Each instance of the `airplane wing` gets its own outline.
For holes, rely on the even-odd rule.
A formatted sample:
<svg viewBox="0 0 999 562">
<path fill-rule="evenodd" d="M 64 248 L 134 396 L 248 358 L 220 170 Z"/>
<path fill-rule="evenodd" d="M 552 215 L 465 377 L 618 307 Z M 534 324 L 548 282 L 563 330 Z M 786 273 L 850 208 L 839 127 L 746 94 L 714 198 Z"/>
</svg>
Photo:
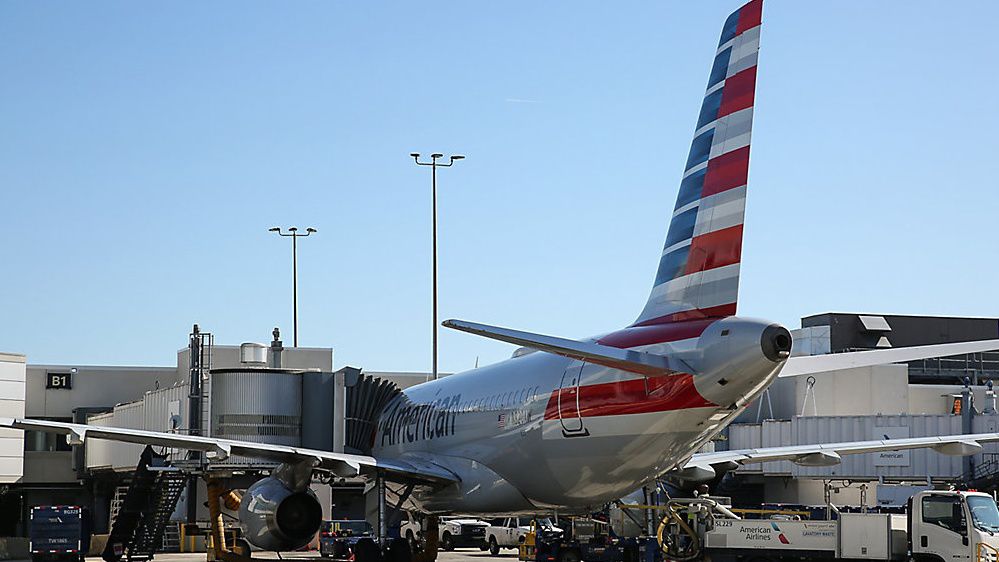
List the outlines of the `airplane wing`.
<svg viewBox="0 0 999 562">
<path fill-rule="evenodd" d="M 626 349 L 621 349 L 590 342 L 578 341 L 458 320 L 448 320 L 442 323 L 446 327 L 505 342 L 528 347 L 563 356 L 613 368 L 650 376 L 670 374 L 684 369 L 680 366 L 671 367 L 670 359 L 664 356 Z"/>
<path fill-rule="evenodd" d="M 803 466 L 831 466 L 839 463 L 842 455 L 849 455 L 885 451 L 931 448 L 942 454 L 955 455 L 970 455 L 982 451 L 982 443 L 999 442 L 999 433 L 985 433 L 884 440 L 861 441 L 806 445 L 799 445 L 700 453 L 694 454 L 681 470 L 689 474 L 712 474 L 717 470 L 731 470 L 742 464 L 787 460 Z"/>
<path fill-rule="evenodd" d="M 778 377 L 802 376 L 830 371 L 910 361 L 931 358 L 999 350 L 999 340 L 987 340 L 920 346 L 820 355 L 789 357 Z"/>
<path fill-rule="evenodd" d="M 70 444 L 81 444 L 87 439 L 98 439 L 200 451 L 205 452 L 208 459 L 222 460 L 231 455 L 239 455 L 290 463 L 311 462 L 317 468 L 328 470 L 337 476 L 354 477 L 364 473 L 381 470 L 403 477 L 433 484 L 444 484 L 458 481 L 457 476 L 436 464 L 418 459 L 384 459 L 368 456 L 270 444 L 231 440 L 199 436 L 122 428 L 116 428 L 42 420 L 11 418 L 0 418 L 0 428 L 30 430 L 67 435 Z"/>
</svg>

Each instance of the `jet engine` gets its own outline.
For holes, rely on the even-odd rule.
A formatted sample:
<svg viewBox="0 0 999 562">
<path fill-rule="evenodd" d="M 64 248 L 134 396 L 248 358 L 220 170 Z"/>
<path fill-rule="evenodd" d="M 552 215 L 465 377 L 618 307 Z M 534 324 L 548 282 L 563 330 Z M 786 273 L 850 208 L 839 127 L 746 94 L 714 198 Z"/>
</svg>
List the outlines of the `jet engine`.
<svg viewBox="0 0 999 562">
<path fill-rule="evenodd" d="M 291 551 L 306 545 L 315 537 L 320 528 L 322 517 L 322 508 L 316 496 L 308 486 L 301 486 L 299 491 L 279 477 L 270 476 L 254 483 L 243 495 L 239 510 L 239 518 L 243 528 L 245 538 L 253 545 L 264 550 L 279 551 Z"/>
</svg>

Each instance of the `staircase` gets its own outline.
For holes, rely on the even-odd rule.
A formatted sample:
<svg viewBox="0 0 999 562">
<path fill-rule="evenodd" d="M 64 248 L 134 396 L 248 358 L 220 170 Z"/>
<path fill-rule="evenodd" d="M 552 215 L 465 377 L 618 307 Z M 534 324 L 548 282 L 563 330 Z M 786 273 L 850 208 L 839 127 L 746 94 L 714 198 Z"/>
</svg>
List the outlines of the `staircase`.
<svg viewBox="0 0 999 562">
<path fill-rule="evenodd" d="M 165 531 L 176 508 L 177 503 L 187 481 L 187 476 L 179 469 L 168 465 L 165 456 L 156 453 L 148 445 L 142 454 L 134 476 L 112 522 L 111 532 L 102 557 L 109 562 L 118 562 L 123 557 L 130 562 L 150 560 L 161 547 Z"/>
<path fill-rule="evenodd" d="M 981 462 L 973 466 L 971 473 L 965 473 L 962 478 L 963 484 L 970 488 L 985 492 L 991 492 L 999 490 L 999 453 L 983 453 L 981 457 Z"/>
<path fill-rule="evenodd" d="M 127 494 L 128 486 L 117 486 L 115 490 L 111 503 L 109 513 L 109 528 L 111 527 L 116 519 Z"/>
<path fill-rule="evenodd" d="M 165 527 L 163 537 L 162 544 L 160 550 L 162 552 L 180 552 L 181 543 L 180 528 L 181 522 L 170 521 Z"/>
</svg>

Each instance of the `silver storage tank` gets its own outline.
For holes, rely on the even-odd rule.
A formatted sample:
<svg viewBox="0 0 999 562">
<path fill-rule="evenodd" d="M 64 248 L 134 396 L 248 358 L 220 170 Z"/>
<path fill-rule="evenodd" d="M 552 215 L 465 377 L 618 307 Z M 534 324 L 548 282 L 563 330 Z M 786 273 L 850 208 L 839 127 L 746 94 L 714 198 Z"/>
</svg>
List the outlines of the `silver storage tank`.
<svg viewBox="0 0 999 562">
<path fill-rule="evenodd" d="M 237 368 L 233 369 L 215 369 L 211 371 L 211 396 L 210 413 L 211 437 L 301 447 L 302 421 L 302 376 L 305 371 L 267 368 Z M 229 458 L 218 465 L 270 465 L 274 462 L 242 458 Z"/>
</svg>

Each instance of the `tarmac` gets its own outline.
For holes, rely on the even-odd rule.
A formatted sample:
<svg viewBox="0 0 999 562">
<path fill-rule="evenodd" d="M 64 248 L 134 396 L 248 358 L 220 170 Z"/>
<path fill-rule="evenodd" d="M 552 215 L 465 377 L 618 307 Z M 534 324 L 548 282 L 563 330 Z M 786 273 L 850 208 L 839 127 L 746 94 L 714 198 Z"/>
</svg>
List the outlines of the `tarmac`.
<svg viewBox="0 0 999 562">
<path fill-rule="evenodd" d="M 492 556 L 488 551 L 484 552 L 477 549 L 457 549 L 449 552 L 438 552 L 437 562 L 488 562 L 492 560 L 510 562 L 517 560 L 517 551 L 512 549 L 503 549 L 498 556 Z M 254 552 L 252 557 L 256 559 L 269 560 L 312 560 L 323 561 L 318 552 L 291 552 L 285 553 L 263 552 Z M 206 560 L 206 555 L 202 553 L 160 553 L 155 555 L 153 562 L 202 562 Z M 86 562 L 104 562 L 100 557 L 88 557 Z"/>
</svg>

